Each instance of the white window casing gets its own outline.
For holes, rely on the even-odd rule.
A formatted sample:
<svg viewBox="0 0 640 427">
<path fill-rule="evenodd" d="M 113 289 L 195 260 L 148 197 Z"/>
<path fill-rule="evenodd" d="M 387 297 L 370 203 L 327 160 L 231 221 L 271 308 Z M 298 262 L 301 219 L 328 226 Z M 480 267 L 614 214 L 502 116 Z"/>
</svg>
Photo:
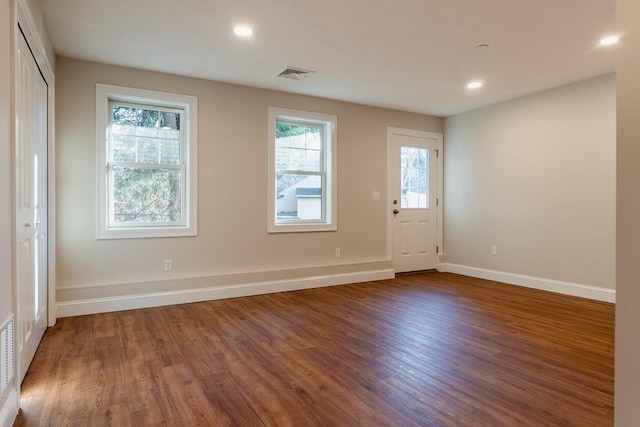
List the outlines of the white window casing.
<svg viewBox="0 0 640 427">
<path fill-rule="evenodd" d="M 294 232 L 337 231 L 337 117 L 332 115 L 273 107 L 269 107 L 268 172 L 268 233 Z M 277 165 L 277 153 L 276 130 L 277 124 L 302 128 L 306 127 L 313 128 L 320 136 L 318 165 L 304 168 L 290 165 L 286 168 Z M 278 188 L 278 176 L 298 177 L 288 188 Z M 296 215 L 287 216 L 280 212 L 286 210 L 283 205 L 294 205 L 290 210 Z M 306 181 L 313 187 L 319 186 L 319 188 L 299 188 Z M 317 149 L 288 148 L 311 153 Z"/>
<path fill-rule="evenodd" d="M 98 83 L 96 87 L 96 128 L 97 150 L 97 239 L 142 238 L 192 236 L 197 234 L 197 98 L 192 96 L 102 84 Z M 129 161 L 115 160 L 113 154 L 111 128 L 114 102 L 121 106 L 148 109 L 169 113 L 180 114 L 179 150 L 181 159 L 175 163 Z M 119 222 L 114 219 L 114 177 L 116 168 L 143 169 L 155 171 L 175 171 L 180 178 L 180 209 L 181 215 L 179 220 L 167 222 Z"/>
</svg>

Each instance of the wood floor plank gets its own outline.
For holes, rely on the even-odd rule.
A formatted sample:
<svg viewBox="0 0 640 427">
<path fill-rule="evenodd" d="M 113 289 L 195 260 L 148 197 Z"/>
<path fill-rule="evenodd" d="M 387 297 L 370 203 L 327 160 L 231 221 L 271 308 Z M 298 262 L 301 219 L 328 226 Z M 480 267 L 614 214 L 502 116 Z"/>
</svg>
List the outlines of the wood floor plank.
<svg viewBox="0 0 640 427">
<path fill-rule="evenodd" d="M 432 272 L 400 275 L 396 279 L 259 296 L 58 319 L 57 325 L 47 331 L 22 386 L 21 411 L 14 426 L 460 426 L 559 426 L 600 427 L 613 425 L 614 305 L 451 274 Z"/>
</svg>

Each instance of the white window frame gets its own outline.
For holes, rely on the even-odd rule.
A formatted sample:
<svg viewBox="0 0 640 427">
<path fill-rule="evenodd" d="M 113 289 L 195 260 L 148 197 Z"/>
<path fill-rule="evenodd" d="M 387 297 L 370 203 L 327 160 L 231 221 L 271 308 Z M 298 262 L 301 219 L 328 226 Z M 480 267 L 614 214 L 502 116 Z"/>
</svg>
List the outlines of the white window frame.
<svg viewBox="0 0 640 427">
<path fill-rule="evenodd" d="M 275 107 L 269 107 L 269 114 L 268 185 L 268 233 L 289 232 L 337 231 L 337 116 Z M 323 211 L 321 220 L 283 219 L 277 219 L 276 188 L 276 176 L 277 172 L 275 160 L 276 144 L 276 125 L 277 121 L 286 121 L 323 127 L 323 138 L 321 152 L 321 174 L 323 183 L 322 200 Z"/>
<path fill-rule="evenodd" d="M 97 151 L 97 239 L 151 238 L 189 236 L 197 236 L 197 97 L 156 91 L 102 84 L 98 83 L 96 87 L 96 129 Z M 177 166 L 184 170 L 184 187 L 182 190 L 183 222 L 173 225 L 136 224 L 116 225 L 110 223 L 111 209 L 109 198 L 112 175 L 109 171 L 109 151 L 111 105 L 113 101 L 182 111 L 181 124 L 181 147 L 184 151 L 183 162 Z"/>
</svg>

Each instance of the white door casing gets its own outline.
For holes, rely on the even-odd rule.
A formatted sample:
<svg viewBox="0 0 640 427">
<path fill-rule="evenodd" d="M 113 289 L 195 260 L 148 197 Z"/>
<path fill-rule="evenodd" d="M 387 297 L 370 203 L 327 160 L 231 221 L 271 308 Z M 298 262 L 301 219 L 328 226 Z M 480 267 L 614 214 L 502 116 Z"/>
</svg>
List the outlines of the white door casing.
<svg viewBox="0 0 640 427">
<path fill-rule="evenodd" d="M 405 272 L 437 269 L 442 232 L 441 216 L 442 200 L 442 134 L 394 128 L 388 128 L 387 146 L 388 180 L 387 223 L 388 247 L 387 251 L 396 272 Z"/>
<path fill-rule="evenodd" d="M 48 87 L 24 38 L 21 33 L 16 46 L 16 127 L 15 142 L 16 252 L 16 312 L 17 324 L 18 380 L 22 381 L 47 326 L 48 284 L 48 225 L 47 208 L 48 190 L 47 186 L 48 160 Z"/>
</svg>

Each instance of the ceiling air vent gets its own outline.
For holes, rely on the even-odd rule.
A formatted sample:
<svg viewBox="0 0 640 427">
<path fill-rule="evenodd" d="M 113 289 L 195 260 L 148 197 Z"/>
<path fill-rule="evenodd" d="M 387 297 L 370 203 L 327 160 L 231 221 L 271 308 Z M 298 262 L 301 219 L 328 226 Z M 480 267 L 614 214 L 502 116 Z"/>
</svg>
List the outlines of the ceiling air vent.
<svg viewBox="0 0 640 427">
<path fill-rule="evenodd" d="M 303 80 L 315 73 L 315 71 L 307 70 L 292 67 L 288 67 L 277 76 L 279 77 L 294 80 Z"/>
</svg>

